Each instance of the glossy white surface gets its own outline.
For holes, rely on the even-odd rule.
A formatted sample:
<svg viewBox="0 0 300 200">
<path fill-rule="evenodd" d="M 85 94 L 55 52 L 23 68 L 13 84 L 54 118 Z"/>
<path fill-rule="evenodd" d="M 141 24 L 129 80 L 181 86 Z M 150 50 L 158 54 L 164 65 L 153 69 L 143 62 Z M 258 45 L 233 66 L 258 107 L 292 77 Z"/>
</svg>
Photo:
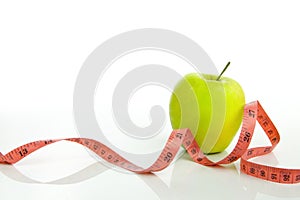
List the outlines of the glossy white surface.
<svg viewBox="0 0 300 200">
<path fill-rule="evenodd" d="M 261 180 L 239 173 L 239 160 L 231 165 L 219 168 L 213 167 L 204 167 L 192 162 L 187 154 L 183 150 L 179 151 L 184 154 L 176 159 L 174 163 L 166 169 L 158 173 L 150 175 L 139 175 L 126 172 L 119 169 L 111 169 L 107 164 L 94 160 L 88 152 L 78 144 L 67 142 L 59 142 L 39 150 L 13 166 L 7 165 L 0 165 L 1 198 L 6 199 L 14 199 L 23 196 L 29 199 L 37 199 L 43 195 L 43 199 L 70 199 L 96 198 L 113 199 L 127 198 L 132 199 L 181 199 L 185 198 L 196 199 L 200 196 L 207 199 L 218 199 L 222 197 L 230 199 L 284 199 L 289 198 L 300 199 L 300 185 L 282 185 Z M 46 138 L 47 130 L 51 130 L 50 122 L 56 125 L 57 132 L 65 131 L 71 133 L 72 121 L 62 117 L 55 117 L 49 110 L 46 117 L 44 113 L 39 113 L 38 117 L 34 116 L 23 118 L 18 117 L 0 126 L 13 134 L 2 135 L 0 145 L 3 153 L 23 142 L 31 141 L 37 138 Z M 284 167 L 300 167 L 297 151 L 297 141 L 287 143 L 283 141 L 274 152 L 267 156 L 255 159 L 256 162 Z M 25 124 L 33 126 L 33 121 L 38 121 L 39 127 L 26 127 L 39 134 L 32 135 L 32 139 L 21 140 L 16 138 L 18 133 L 22 133 L 19 126 L 13 126 L 13 123 L 21 124 L 26 129 Z M 257 128 L 253 139 L 252 146 L 267 144 L 267 140 L 262 134 L 261 129 Z M 213 160 L 217 160 L 225 156 L 233 147 L 234 141 L 225 153 L 210 156 Z M 65 137 L 72 137 L 72 134 L 66 134 Z M 52 137 L 61 137 L 57 135 Z"/>
<path fill-rule="evenodd" d="M 91 51 L 108 38 L 125 31 L 139 28 L 156 27 L 177 31 L 196 41 L 210 56 L 219 70 L 230 60 L 232 64 L 224 76 L 233 77 L 244 87 L 247 102 L 259 99 L 281 134 L 281 141 L 273 153 L 267 156 L 255 159 L 256 162 L 282 167 L 300 168 L 299 145 L 300 135 L 299 121 L 300 103 L 298 69 L 300 65 L 299 55 L 300 39 L 299 21 L 300 15 L 297 1 L 282 2 L 266 1 L 254 1 L 244 4 L 239 1 L 202 2 L 198 1 L 180 3 L 172 1 L 152 1 L 148 4 L 137 1 L 118 1 L 81 3 L 72 1 L 66 2 L 54 1 L 50 4 L 43 4 L 38 1 L 14 2 L 0 3 L 0 131 L 0 152 L 4 153 L 19 145 L 39 139 L 78 137 L 73 118 L 72 109 L 74 82 L 82 64 Z M 79 145 L 66 142 L 61 142 L 41 149 L 15 165 L 0 165 L 0 199 L 7 199 L 105 199 L 252 199 L 300 199 L 300 185 L 283 185 L 271 183 L 247 176 L 239 173 L 239 161 L 231 165 L 219 168 L 204 167 L 192 162 L 186 154 L 180 157 L 168 168 L 154 175 L 139 175 L 109 168 L 93 159 L 87 151 Z M 133 120 L 138 124 L 149 123 L 148 110 L 152 105 L 142 99 L 146 94 L 141 91 L 132 98 L 133 103 L 129 108 Z M 148 151 L 154 148 L 160 148 L 170 131 L 170 123 L 166 121 L 165 132 L 155 142 L 144 147 L 131 145 L 130 140 L 118 141 L 118 133 L 113 132 L 115 125 L 107 126 L 113 141 L 121 145 L 129 151 Z M 179 61 L 160 55 L 152 55 L 156 62 L 171 65 L 183 74 L 190 72 L 190 68 L 180 68 Z M 167 117 L 167 107 L 169 93 L 155 95 L 155 90 L 147 90 L 153 97 L 153 102 L 161 101 Z M 269 143 L 258 126 L 251 147 Z M 136 56 L 136 64 L 145 62 L 144 56 Z M 221 153 L 211 158 L 217 160 L 227 153 Z M 227 152 L 235 145 L 233 141 Z M 110 112 L 103 116 L 111 116 Z"/>
</svg>

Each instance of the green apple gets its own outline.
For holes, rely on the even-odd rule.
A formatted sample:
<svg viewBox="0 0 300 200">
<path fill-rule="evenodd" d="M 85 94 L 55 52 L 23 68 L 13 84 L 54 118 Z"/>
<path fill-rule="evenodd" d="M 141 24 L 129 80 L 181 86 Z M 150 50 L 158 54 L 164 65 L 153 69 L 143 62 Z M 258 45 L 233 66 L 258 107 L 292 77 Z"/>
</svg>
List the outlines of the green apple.
<svg viewBox="0 0 300 200">
<path fill-rule="evenodd" d="M 219 76 L 195 73 L 188 74 L 183 79 L 179 81 L 175 87 L 170 100 L 169 113 L 172 126 L 173 129 L 186 128 L 190 128 L 194 135 L 196 141 L 203 152 L 207 154 L 212 153 L 216 153 L 224 151 L 228 146 L 234 137 L 240 126 L 242 119 L 245 102 L 245 98 L 243 90 L 239 84 L 235 80 L 221 76 L 230 64 L 230 61 Z"/>
</svg>

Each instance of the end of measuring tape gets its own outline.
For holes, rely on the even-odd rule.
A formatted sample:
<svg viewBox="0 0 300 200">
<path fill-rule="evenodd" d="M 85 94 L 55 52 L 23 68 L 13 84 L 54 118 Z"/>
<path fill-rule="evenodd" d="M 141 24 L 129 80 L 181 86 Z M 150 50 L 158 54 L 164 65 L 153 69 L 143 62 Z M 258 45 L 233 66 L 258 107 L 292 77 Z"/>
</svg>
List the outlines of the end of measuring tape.
<svg viewBox="0 0 300 200">
<path fill-rule="evenodd" d="M 98 141 L 87 138 L 71 138 L 51 140 L 42 140 L 29 143 L 21 146 L 11 151 L 4 155 L 0 152 L 0 163 L 5 164 L 14 164 L 28 155 L 41 148 L 50 144 L 64 140 L 80 144 L 88 148 L 106 161 L 117 166 L 136 173 L 149 173 L 159 171 L 165 168 L 171 163 L 178 151 L 181 145 L 183 145 L 194 162 L 207 166 L 213 166 L 233 163 L 235 161 L 241 158 L 240 164 L 240 168 L 243 173 L 265 180 L 274 182 L 291 184 L 300 182 L 300 169 L 293 169 L 279 168 L 253 163 L 249 159 L 270 153 L 276 146 L 280 140 L 280 136 L 275 126 L 258 101 L 255 101 L 245 105 L 241 130 L 238 141 L 236 145 L 230 154 L 218 162 L 214 162 L 208 159 L 200 149 L 190 129 L 183 129 L 173 130 L 168 139 L 166 144 L 157 160 L 149 167 L 145 169 L 127 160 L 105 145 Z M 257 120 L 271 142 L 271 146 L 258 147 L 254 148 L 248 148 L 252 139 L 256 122 Z"/>
</svg>

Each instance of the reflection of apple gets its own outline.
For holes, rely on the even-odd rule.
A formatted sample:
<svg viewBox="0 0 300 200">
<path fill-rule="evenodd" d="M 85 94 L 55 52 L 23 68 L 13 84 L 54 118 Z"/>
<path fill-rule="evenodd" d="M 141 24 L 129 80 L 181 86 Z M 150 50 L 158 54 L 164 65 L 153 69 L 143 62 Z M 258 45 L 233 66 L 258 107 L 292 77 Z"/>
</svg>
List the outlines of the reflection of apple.
<svg viewBox="0 0 300 200">
<path fill-rule="evenodd" d="M 240 126 L 242 119 L 245 100 L 244 93 L 240 85 L 235 81 L 229 78 L 221 77 L 221 76 L 228 66 L 229 62 L 225 68 L 219 76 L 194 73 L 186 75 L 176 86 L 171 97 L 169 110 L 170 118 L 173 129 L 186 128 L 190 128 L 195 136 L 195 139 L 204 153 L 215 153 L 223 151 L 230 143 L 235 135 Z"/>
</svg>

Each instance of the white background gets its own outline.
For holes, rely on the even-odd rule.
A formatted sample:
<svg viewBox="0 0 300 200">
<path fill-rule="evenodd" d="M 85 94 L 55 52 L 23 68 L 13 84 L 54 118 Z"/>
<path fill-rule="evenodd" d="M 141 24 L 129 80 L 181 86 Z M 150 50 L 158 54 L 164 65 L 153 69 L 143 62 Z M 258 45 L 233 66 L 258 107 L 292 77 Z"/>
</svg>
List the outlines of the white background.
<svg viewBox="0 0 300 200">
<path fill-rule="evenodd" d="M 239 1 L 212 1 L 204 3 L 199 1 L 111 1 L 102 2 L 90 1 L 52 1 L 46 4 L 39 1 L 1 1 L 0 6 L 0 143 L 0 151 L 4 153 L 21 144 L 38 139 L 72 137 L 78 136 L 72 115 L 73 91 L 76 78 L 82 64 L 88 55 L 100 44 L 114 35 L 134 29 L 143 28 L 160 28 L 169 29 L 183 34 L 195 41 L 209 54 L 220 72 L 228 60 L 232 63 L 225 76 L 233 78 L 241 84 L 245 92 L 247 102 L 259 99 L 281 134 L 281 142 L 272 155 L 257 159 L 258 162 L 287 167 L 300 167 L 299 154 L 299 134 L 300 130 L 298 126 L 300 107 L 298 103 L 300 99 L 298 77 L 300 42 L 300 30 L 299 25 L 300 13 L 297 1 L 253 1 L 246 3 Z M 203 167 L 191 162 L 187 155 L 181 158 L 169 168 L 155 176 L 138 176 L 105 169 L 88 155 L 85 150 L 76 144 L 59 143 L 39 151 L 13 167 L 0 165 L 0 199 L 14 199 L 24 197 L 31 199 L 49 198 L 68 199 L 98 198 L 111 199 L 127 198 L 136 199 L 181 199 L 185 197 L 191 199 L 201 198 L 210 199 L 228 198 L 233 199 L 284 199 L 288 198 L 300 199 L 299 185 L 281 185 L 269 183 L 239 174 L 238 162 L 227 169 L 219 169 Z M 263 134 L 256 134 L 252 145 L 267 144 Z M 52 183 L 43 184 L 35 183 L 56 180 L 75 173 L 75 176 Z"/>
</svg>

